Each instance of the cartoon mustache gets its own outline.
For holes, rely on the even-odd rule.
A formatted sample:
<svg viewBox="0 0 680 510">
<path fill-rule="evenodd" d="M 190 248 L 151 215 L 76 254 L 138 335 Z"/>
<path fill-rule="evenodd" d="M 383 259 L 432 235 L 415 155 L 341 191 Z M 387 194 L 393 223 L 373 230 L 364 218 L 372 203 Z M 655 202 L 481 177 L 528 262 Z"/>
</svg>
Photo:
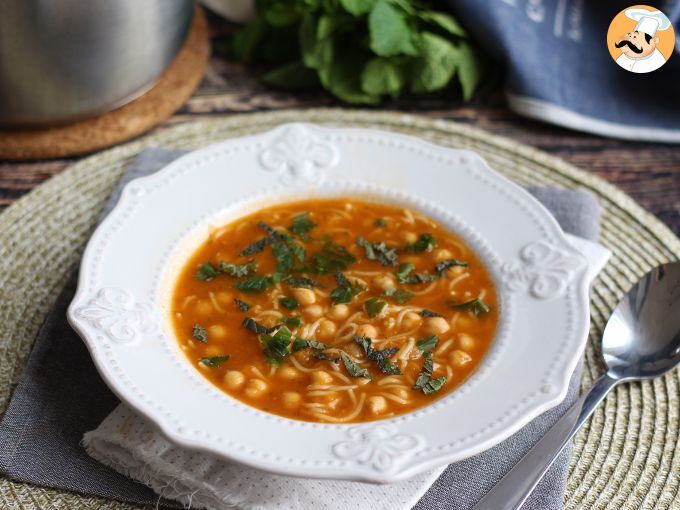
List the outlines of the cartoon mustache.
<svg viewBox="0 0 680 510">
<path fill-rule="evenodd" d="M 635 46 L 631 41 L 624 39 L 615 44 L 616 48 L 620 48 L 624 46 L 628 46 L 634 53 L 638 54 L 642 53 L 643 49 L 640 47 Z"/>
</svg>

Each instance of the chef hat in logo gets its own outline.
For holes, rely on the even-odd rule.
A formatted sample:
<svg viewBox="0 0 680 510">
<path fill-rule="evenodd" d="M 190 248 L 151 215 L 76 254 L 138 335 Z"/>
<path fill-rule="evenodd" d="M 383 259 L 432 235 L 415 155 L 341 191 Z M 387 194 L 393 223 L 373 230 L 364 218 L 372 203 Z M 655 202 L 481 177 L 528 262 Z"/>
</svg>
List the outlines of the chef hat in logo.
<svg viewBox="0 0 680 510">
<path fill-rule="evenodd" d="M 633 8 L 625 10 L 625 16 L 638 22 L 634 30 L 647 34 L 652 37 L 655 35 L 658 30 L 665 30 L 669 28 L 671 24 L 669 19 L 660 11 L 650 11 L 640 8 Z"/>
</svg>

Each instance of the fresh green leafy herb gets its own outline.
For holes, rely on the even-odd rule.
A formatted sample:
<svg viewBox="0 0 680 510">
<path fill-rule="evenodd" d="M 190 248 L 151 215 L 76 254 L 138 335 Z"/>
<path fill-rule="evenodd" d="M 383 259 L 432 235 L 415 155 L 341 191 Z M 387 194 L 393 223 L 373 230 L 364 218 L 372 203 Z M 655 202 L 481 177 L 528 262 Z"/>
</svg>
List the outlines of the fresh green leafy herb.
<svg viewBox="0 0 680 510">
<path fill-rule="evenodd" d="M 367 358 L 377 364 L 380 370 L 383 374 L 394 375 L 399 375 L 401 372 L 396 364 L 393 363 L 388 359 L 398 351 L 398 348 L 388 348 L 380 350 L 377 350 L 372 347 L 372 340 L 366 337 L 354 336 L 355 342 L 364 349 Z"/>
<path fill-rule="evenodd" d="M 197 323 L 193 325 L 192 332 L 192 337 L 204 343 L 208 341 L 208 333 L 206 329 L 202 326 Z"/>
<path fill-rule="evenodd" d="M 282 360 L 291 354 L 291 339 L 292 335 L 290 330 L 285 326 L 281 326 L 273 335 L 265 333 L 260 334 L 259 337 L 260 342 L 263 348 L 264 353 L 267 357 L 266 362 L 273 365 L 278 366 Z"/>
<path fill-rule="evenodd" d="M 363 248 L 366 256 L 369 260 L 378 260 L 382 266 L 395 266 L 398 262 L 398 256 L 396 248 L 390 248 L 383 242 L 371 243 L 361 236 L 358 236 L 356 241 L 357 245 Z"/>
<path fill-rule="evenodd" d="M 253 319 L 247 316 L 242 323 L 242 327 L 251 331 L 257 334 L 271 334 L 282 326 L 279 324 L 269 328 L 264 326 Z"/>
<path fill-rule="evenodd" d="M 420 390 L 426 395 L 431 394 L 439 390 L 443 387 L 447 380 L 446 376 L 442 376 L 433 380 L 432 377 Z"/>
<path fill-rule="evenodd" d="M 332 274 L 343 271 L 352 264 L 356 262 L 356 258 L 343 246 L 327 241 L 321 251 L 313 255 L 313 259 L 316 267 L 316 271 L 318 275 Z"/>
<path fill-rule="evenodd" d="M 274 242 L 274 239 L 270 237 L 265 237 L 253 243 L 242 250 L 239 254 L 239 256 L 250 256 L 261 252 L 268 246 Z"/>
<path fill-rule="evenodd" d="M 301 327 L 302 325 L 302 321 L 300 316 L 293 316 L 291 317 L 287 317 L 289 318 L 282 317 L 282 322 L 289 326 L 296 327 Z"/>
<path fill-rule="evenodd" d="M 203 263 L 195 273 L 195 279 L 202 281 L 210 281 L 216 277 L 220 274 L 218 269 L 214 267 L 211 263 Z"/>
<path fill-rule="evenodd" d="M 276 238 L 272 245 L 272 252 L 277 262 L 277 272 L 282 274 L 292 269 L 296 260 L 300 263 L 304 263 L 306 256 L 304 248 L 297 243 L 292 237 L 287 234 L 280 234 L 274 231 Z"/>
<path fill-rule="evenodd" d="M 305 349 L 309 348 L 317 350 L 323 350 L 328 348 L 328 345 L 314 340 L 308 340 L 300 337 L 296 337 L 293 343 L 292 349 L 294 353 L 295 352 Z"/>
<path fill-rule="evenodd" d="M 297 288 L 305 288 L 310 289 L 316 287 L 320 288 L 324 288 L 325 286 L 319 282 L 310 278 L 304 277 L 297 277 L 289 275 L 282 279 L 282 282 L 287 284 L 292 287 Z"/>
<path fill-rule="evenodd" d="M 406 245 L 405 250 L 412 253 L 418 253 L 429 252 L 433 250 L 437 243 L 435 239 L 430 233 L 425 233 L 420 235 L 417 241 L 411 244 Z"/>
<path fill-rule="evenodd" d="M 438 313 L 428 309 L 422 309 L 419 313 L 420 316 L 425 317 L 442 317 L 442 315 Z"/>
<path fill-rule="evenodd" d="M 403 304 L 413 297 L 413 293 L 406 290 L 392 287 L 388 287 L 381 295 L 381 297 L 388 297 L 393 299 L 399 304 Z"/>
<path fill-rule="evenodd" d="M 251 260 L 243 264 L 239 264 L 227 263 L 221 260 L 218 267 L 220 273 L 225 274 L 229 276 L 236 277 L 242 277 L 249 276 L 257 272 L 258 266 L 255 261 Z"/>
<path fill-rule="evenodd" d="M 475 299 L 461 303 L 457 304 L 452 302 L 451 305 L 454 308 L 467 310 L 477 316 L 491 312 L 491 308 L 486 304 L 479 298 L 475 298 Z"/>
<path fill-rule="evenodd" d="M 366 287 L 356 282 L 353 283 L 348 280 L 343 273 L 339 272 L 334 275 L 339 286 L 331 291 L 330 294 L 333 304 L 350 303 L 355 296 L 366 290 Z"/>
<path fill-rule="evenodd" d="M 217 356 L 209 357 L 204 357 L 199 359 L 199 363 L 200 363 L 207 367 L 213 368 L 218 367 L 222 364 L 230 359 L 230 355 L 221 355 Z"/>
<path fill-rule="evenodd" d="M 397 281 L 400 283 L 406 283 L 408 279 L 410 273 L 415 270 L 415 265 L 410 262 L 405 262 L 400 265 L 396 273 Z"/>
<path fill-rule="evenodd" d="M 397 280 L 399 283 L 410 284 L 416 284 L 430 282 L 438 278 L 438 275 L 431 275 L 427 273 L 413 273 L 415 267 L 412 263 L 408 262 L 400 265 L 396 273 Z"/>
<path fill-rule="evenodd" d="M 435 271 L 439 277 L 444 275 L 445 271 L 452 267 L 456 266 L 467 267 L 469 263 L 455 259 L 448 259 L 440 262 L 435 266 Z"/>
<path fill-rule="evenodd" d="M 238 290 L 245 293 L 257 293 L 262 292 L 276 284 L 280 279 L 280 274 L 275 273 L 271 275 L 254 276 L 236 283 L 234 287 Z"/>
<path fill-rule="evenodd" d="M 299 305 L 298 301 L 290 297 L 286 296 L 283 296 L 279 298 L 279 300 L 280 304 L 285 308 L 289 310 L 295 310 Z"/>
<path fill-rule="evenodd" d="M 387 221 L 383 218 L 378 218 L 373 222 L 374 227 L 379 228 L 381 228 L 387 225 Z"/>
<path fill-rule="evenodd" d="M 240 311 L 245 312 L 246 312 L 253 306 L 239 299 L 234 299 L 235 304 L 236 304 Z"/>
<path fill-rule="evenodd" d="M 364 307 L 369 318 L 373 318 L 379 315 L 383 310 L 387 304 L 385 301 L 381 301 L 377 298 L 374 297 L 369 299 L 364 302 Z"/>
<path fill-rule="evenodd" d="M 373 379 L 367 369 L 361 367 L 345 353 L 341 351 L 340 355 L 344 365 L 350 377 Z"/>
<path fill-rule="evenodd" d="M 314 350 L 312 353 L 312 357 L 319 360 L 323 360 L 330 361 L 336 363 L 340 362 L 340 358 L 331 356 L 323 352 L 318 350 Z"/>
<path fill-rule="evenodd" d="M 431 351 L 435 348 L 437 344 L 439 339 L 437 335 L 430 335 L 425 337 L 417 342 L 416 345 L 420 350 L 424 352 Z"/>
<path fill-rule="evenodd" d="M 305 212 L 300 214 L 293 217 L 292 224 L 290 228 L 291 231 L 298 235 L 305 241 L 307 241 L 311 239 L 309 232 L 318 225 L 310 219 L 310 212 Z"/>
<path fill-rule="evenodd" d="M 273 228 L 262 221 L 258 221 L 257 226 L 261 228 L 266 232 L 269 237 L 273 239 L 274 242 L 280 240 L 283 236 Z"/>
<path fill-rule="evenodd" d="M 412 389 L 420 390 L 424 387 L 431 378 L 433 369 L 433 359 L 431 351 L 426 351 L 423 356 L 424 362 L 420 372 Z"/>
</svg>

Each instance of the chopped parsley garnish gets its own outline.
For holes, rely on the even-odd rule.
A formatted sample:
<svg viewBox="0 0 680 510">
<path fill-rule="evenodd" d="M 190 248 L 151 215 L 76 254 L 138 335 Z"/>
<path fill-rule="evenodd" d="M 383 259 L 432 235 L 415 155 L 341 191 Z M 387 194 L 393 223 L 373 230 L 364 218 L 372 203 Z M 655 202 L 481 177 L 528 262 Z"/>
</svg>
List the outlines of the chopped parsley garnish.
<svg viewBox="0 0 680 510">
<path fill-rule="evenodd" d="M 310 212 L 304 212 L 293 217 L 292 224 L 290 228 L 291 231 L 298 235 L 305 241 L 308 241 L 312 238 L 309 236 L 309 232 L 318 225 L 310 219 Z"/>
<path fill-rule="evenodd" d="M 439 339 L 437 335 L 430 335 L 425 337 L 417 342 L 416 345 L 421 351 L 426 352 L 431 351 L 435 348 L 437 344 Z"/>
<path fill-rule="evenodd" d="M 223 261 L 220 261 L 218 268 L 221 273 L 229 276 L 238 277 L 242 277 L 249 276 L 257 272 L 258 266 L 255 261 L 252 260 L 243 264 L 239 264 L 227 263 Z"/>
<path fill-rule="evenodd" d="M 202 281 L 210 281 L 216 277 L 220 274 L 219 270 L 210 263 L 203 263 L 195 273 L 195 279 Z"/>
<path fill-rule="evenodd" d="M 374 227 L 379 228 L 386 226 L 387 222 L 384 218 L 378 218 L 373 222 Z"/>
<path fill-rule="evenodd" d="M 491 312 L 491 308 L 486 304 L 479 298 L 475 298 L 475 299 L 465 302 L 457 304 L 455 303 L 451 303 L 451 307 L 455 308 L 467 310 L 477 316 Z"/>
<path fill-rule="evenodd" d="M 367 369 L 361 367 L 345 353 L 341 351 L 340 355 L 344 365 L 350 377 L 373 379 Z"/>
<path fill-rule="evenodd" d="M 435 266 L 435 271 L 440 277 L 444 275 L 445 271 L 455 266 L 465 267 L 469 266 L 467 262 L 454 259 L 448 259 L 440 262 Z"/>
<path fill-rule="evenodd" d="M 259 293 L 271 287 L 280 281 L 280 273 L 275 273 L 272 275 L 266 275 L 254 276 L 236 283 L 233 288 L 245 293 Z"/>
<path fill-rule="evenodd" d="M 314 350 L 312 353 L 312 357 L 319 360 L 332 361 L 330 362 L 338 363 L 340 360 L 340 358 L 331 356 L 323 352 L 318 350 Z"/>
<path fill-rule="evenodd" d="M 333 304 L 337 304 L 350 303 L 355 296 L 364 291 L 366 287 L 356 282 L 352 283 L 347 279 L 343 273 L 339 272 L 335 274 L 335 278 L 339 286 L 331 291 L 330 294 Z"/>
<path fill-rule="evenodd" d="M 364 302 L 364 307 L 369 318 L 373 318 L 376 317 L 383 311 L 387 304 L 385 301 L 381 301 L 377 298 L 373 297 Z"/>
<path fill-rule="evenodd" d="M 366 337 L 354 336 L 355 342 L 363 348 L 366 354 L 367 358 L 377 364 L 380 370 L 383 374 L 394 375 L 399 375 L 401 372 L 398 366 L 390 361 L 388 358 L 394 355 L 399 350 L 396 347 L 377 350 L 372 347 L 372 340 Z"/>
<path fill-rule="evenodd" d="M 269 328 L 264 326 L 253 319 L 247 316 L 242 323 L 242 327 L 251 331 L 257 334 L 271 334 L 282 326 L 279 324 Z"/>
<path fill-rule="evenodd" d="M 199 359 L 199 363 L 200 363 L 207 367 L 213 368 L 218 367 L 223 363 L 230 359 L 230 355 L 221 355 L 217 356 L 209 357 L 204 357 Z"/>
<path fill-rule="evenodd" d="M 390 248 L 383 242 L 371 243 L 361 236 L 359 236 L 356 241 L 357 245 L 363 248 L 366 256 L 369 260 L 378 260 L 379 263 L 384 266 L 395 266 L 398 262 L 397 250 L 394 248 Z"/>
<path fill-rule="evenodd" d="M 405 249 L 407 252 L 416 253 L 430 252 L 437 244 L 435 239 L 430 233 L 426 233 L 420 235 L 417 241 L 411 244 L 406 245 Z"/>
<path fill-rule="evenodd" d="M 279 298 L 279 300 L 280 304 L 285 308 L 289 310 L 295 310 L 299 305 L 298 301 L 293 298 L 287 296 L 283 296 Z"/>
<path fill-rule="evenodd" d="M 421 390 L 424 394 L 428 395 L 437 391 L 443 387 L 447 379 L 443 376 L 432 380 L 433 363 L 431 351 L 426 351 L 424 355 L 424 364 L 413 387 L 416 390 Z"/>
<path fill-rule="evenodd" d="M 292 287 L 297 288 L 304 288 L 311 289 L 315 287 L 324 288 L 325 286 L 319 282 L 310 278 L 304 277 L 297 277 L 289 275 L 283 278 L 282 282 L 287 284 Z"/>
<path fill-rule="evenodd" d="M 239 299 L 234 299 L 235 304 L 236 304 L 240 311 L 245 312 L 246 312 L 253 306 Z"/>
<path fill-rule="evenodd" d="M 301 327 L 302 325 L 302 321 L 300 316 L 294 316 L 286 318 L 284 317 L 281 318 L 282 322 L 289 326 L 296 327 Z"/>
<path fill-rule="evenodd" d="M 435 379 L 431 379 L 422 387 L 421 391 L 426 395 L 431 394 L 439 390 L 443 387 L 447 380 L 446 376 L 442 376 Z"/>
<path fill-rule="evenodd" d="M 273 335 L 265 333 L 259 334 L 259 340 L 263 348 L 264 353 L 267 357 L 266 362 L 273 365 L 278 366 L 282 360 L 291 354 L 290 348 L 292 335 L 290 330 L 285 326 L 281 326 Z"/>
<path fill-rule="evenodd" d="M 393 299 L 399 304 L 403 304 L 413 297 L 413 293 L 403 289 L 399 289 L 392 287 L 388 287 L 381 295 L 381 297 L 388 297 Z"/>
<path fill-rule="evenodd" d="M 197 323 L 193 325 L 192 332 L 192 337 L 204 343 L 208 341 L 208 333 L 206 329 L 202 326 Z"/>
<path fill-rule="evenodd" d="M 274 239 L 270 237 L 265 237 L 255 242 L 248 246 L 239 253 L 239 256 L 248 256 L 256 254 L 261 252 L 268 246 L 274 242 Z"/>
<path fill-rule="evenodd" d="M 317 350 L 323 350 L 328 348 L 328 345 L 314 340 L 308 340 L 300 337 L 296 337 L 293 343 L 292 348 L 293 352 L 295 352 L 309 348 Z"/>
<path fill-rule="evenodd" d="M 352 264 L 356 262 L 356 258 L 343 246 L 327 241 L 321 251 L 312 255 L 315 265 L 317 275 L 333 274 L 344 270 Z"/>
<path fill-rule="evenodd" d="M 408 262 L 400 265 L 396 273 L 397 280 L 399 283 L 410 284 L 416 284 L 430 282 L 438 278 L 438 275 L 431 275 L 427 273 L 412 273 L 415 269 L 414 264 Z"/>
</svg>

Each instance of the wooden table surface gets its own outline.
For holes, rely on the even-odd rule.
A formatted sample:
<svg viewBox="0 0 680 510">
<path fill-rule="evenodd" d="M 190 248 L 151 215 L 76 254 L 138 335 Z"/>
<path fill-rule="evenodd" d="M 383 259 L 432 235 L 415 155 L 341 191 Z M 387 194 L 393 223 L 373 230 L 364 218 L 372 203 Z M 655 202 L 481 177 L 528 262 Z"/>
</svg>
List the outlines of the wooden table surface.
<svg viewBox="0 0 680 510">
<path fill-rule="evenodd" d="M 512 113 L 503 104 L 500 94 L 492 94 L 472 104 L 462 105 L 448 98 L 431 98 L 406 100 L 380 105 L 385 109 L 406 111 L 430 117 L 447 119 L 471 125 L 530 145 L 562 158 L 586 171 L 596 174 L 617 185 L 668 225 L 676 234 L 680 236 L 680 145 L 637 143 L 609 139 L 583 134 L 525 119 Z M 176 124 L 217 115 L 279 109 L 342 105 L 324 92 L 313 92 L 293 94 L 269 89 L 260 84 L 252 71 L 241 65 L 214 55 L 201 85 L 192 98 L 170 119 L 156 129 L 161 130 Z M 0 162 L 0 211 L 39 184 L 79 158 L 29 162 Z M 214 37 L 221 37 L 225 30 L 224 25 L 212 20 Z"/>
</svg>

